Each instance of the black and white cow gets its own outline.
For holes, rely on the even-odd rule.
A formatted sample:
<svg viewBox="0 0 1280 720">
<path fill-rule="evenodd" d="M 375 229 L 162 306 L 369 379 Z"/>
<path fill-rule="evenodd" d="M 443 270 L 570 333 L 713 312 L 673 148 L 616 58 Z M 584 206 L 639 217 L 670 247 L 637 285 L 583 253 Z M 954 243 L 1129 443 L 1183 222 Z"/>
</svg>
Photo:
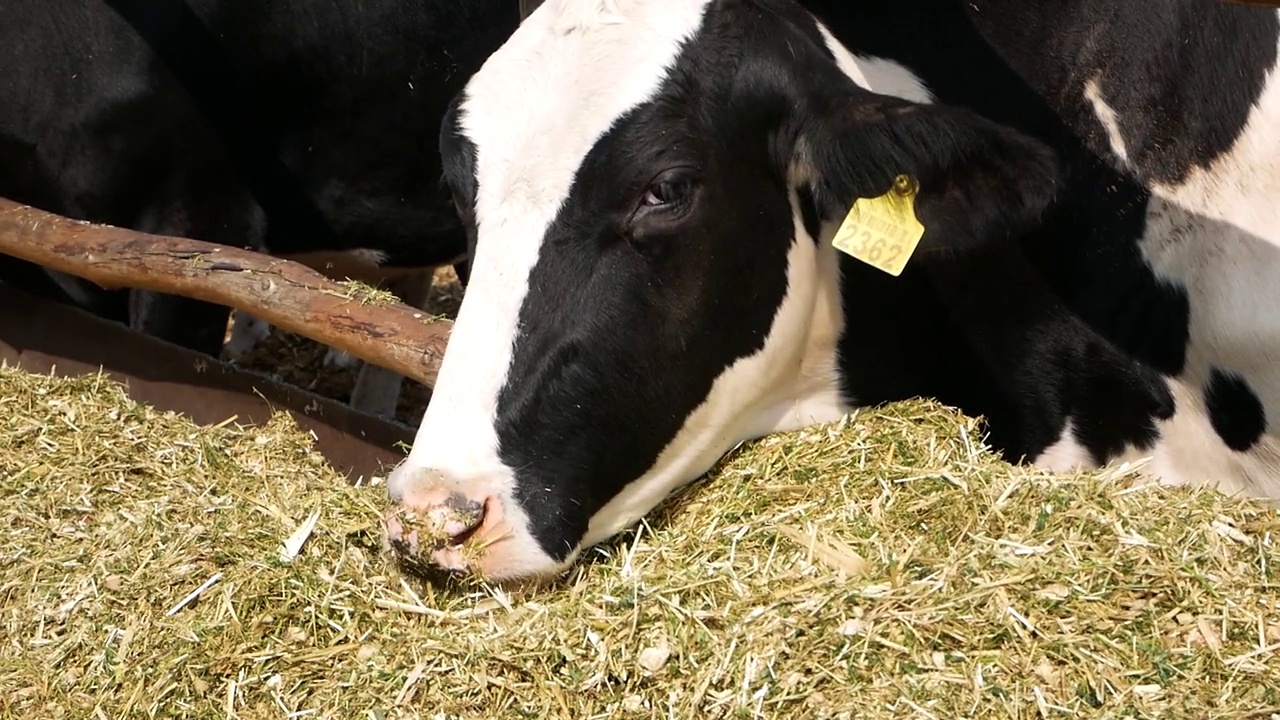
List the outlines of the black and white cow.
<svg viewBox="0 0 1280 720">
<path fill-rule="evenodd" d="M 423 301 L 431 269 L 457 261 L 466 254 L 466 234 L 443 186 L 437 141 L 439 120 L 468 77 L 513 32 L 520 18 L 512 0 L 341 0 L 321 2 L 185 0 L 4 0 L 0 13 L 0 195 L 70 217 L 254 249 L 301 261 L 335 277 L 418 289 L 408 302 Z M 0 280 L 75 303 L 185 347 L 216 355 L 223 345 L 229 309 L 197 301 L 142 292 L 106 292 L 76 278 L 48 274 L 9 258 L 0 258 Z M 363 408 L 383 414 L 393 409 L 401 377 L 365 366 L 382 384 Z M 245 350 L 243 323 L 236 350 Z"/>
<path fill-rule="evenodd" d="M 1280 497 L 1279 449 L 1266 420 L 1280 410 L 1280 314 L 1280 203 L 1280 79 L 1277 74 L 1280 21 L 1275 10 L 1209 0 L 1165 0 L 1155 3 L 1073 0 L 1046 5 L 980 1 L 929 0 L 894 9 L 869 3 L 809 3 L 819 17 L 840 18 L 843 39 L 866 55 L 888 58 L 928 86 L 928 99 L 976 108 L 990 119 L 1024 130 L 1053 145 L 1068 169 L 1053 212 L 1022 246 L 1039 273 L 1074 314 L 1129 355 L 1168 377 L 1179 413 L 1160 427 L 1158 452 L 1139 446 L 1119 455 L 1069 417 L 1060 441 L 1036 456 L 1040 465 L 1069 468 L 1081 457 L 1097 462 L 1153 454 L 1153 471 L 1172 482 L 1212 480 L 1227 490 Z M 901 42 L 909 27 L 915 42 Z"/>
<path fill-rule="evenodd" d="M 569 567 L 585 548 L 625 529 L 743 440 L 836 419 L 850 409 L 924 394 L 987 417 L 990 442 L 1009 457 L 1055 470 L 1151 455 L 1150 469 L 1167 483 L 1217 483 L 1226 490 L 1280 498 L 1280 454 L 1264 418 L 1280 404 L 1279 265 L 1255 220 L 1273 211 L 1261 194 L 1235 204 L 1208 197 L 1218 182 L 1274 183 L 1277 134 L 1276 14 L 1203 2 L 1166 2 L 1173 20 L 1143 3 L 1123 2 L 1099 20 L 989 0 L 971 2 L 987 19 L 987 44 L 966 18 L 968 0 L 790 2 L 786 0 L 547 0 L 477 72 L 451 109 L 440 138 L 446 176 L 473 235 L 472 276 L 432 398 L 410 456 L 389 476 L 388 540 L 405 557 L 503 580 L 545 578 Z M 915 212 L 926 231 L 901 276 L 893 277 L 836 250 L 832 238 L 855 200 L 885 194 L 900 173 L 918 182 Z M 1252 99 L 1249 115 L 1212 116 L 1201 111 L 1242 92 Z M 1138 83 L 1164 100 L 1173 120 L 1151 115 Z M 1056 48 L 1059 66 L 1041 66 L 1037 48 Z M 1090 118 L 1066 111 L 1091 106 L 1101 135 L 1089 134 Z M 1064 0 L 1053 7 L 1102 7 L 1087 0 Z M 1011 67 L 1039 80 L 1039 95 Z"/>
</svg>

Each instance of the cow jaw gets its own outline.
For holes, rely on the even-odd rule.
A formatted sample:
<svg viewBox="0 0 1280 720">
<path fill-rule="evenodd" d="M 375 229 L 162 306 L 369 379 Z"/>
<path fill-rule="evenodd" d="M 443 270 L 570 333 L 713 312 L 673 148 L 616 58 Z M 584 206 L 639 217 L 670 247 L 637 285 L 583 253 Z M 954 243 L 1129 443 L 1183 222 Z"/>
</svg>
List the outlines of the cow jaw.
<svg viewBox="0 0 1280 720">
<path fill-rule="evenodd" d="M 703 474 L 736 445 L 775 432 L 783 432 L 837 419 L 848 408 L 840 392 L 835 348 L 843 329 L 844 319 L 840 304 L 838 261 L 833 247 L 806 234 L 794 189 L 791 193 L 796 235 L 788 256 L 788 288 L 763 347 L 753 355 L 740 358 L 716 379 L 708 396 L 685 421 L 683 426 L 645 475 L 631 483 L 593 516 L 581 547 L 597 544 L 630 527 L 677 489 Z"/>
</svg>

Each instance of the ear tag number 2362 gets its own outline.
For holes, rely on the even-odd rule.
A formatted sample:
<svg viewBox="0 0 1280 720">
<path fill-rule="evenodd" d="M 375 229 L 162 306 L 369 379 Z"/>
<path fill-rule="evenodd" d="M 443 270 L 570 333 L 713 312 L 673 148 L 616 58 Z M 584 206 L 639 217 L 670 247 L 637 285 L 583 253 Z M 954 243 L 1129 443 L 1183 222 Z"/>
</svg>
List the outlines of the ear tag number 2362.
<svg viewBox="0 0 1280 720">
<path fill-rule="evenodd" d="M 898 175 L 888 193 L 876 198 L 859 198 L 855 202 L 833 238 L 832 244 L 837 249 L 893 276 L 899 276 L 916 248 L 924 232 L 924 227 L 915 217 L 914 202 L 918 187 L 917 183 L 907 175 Z"/>
</svg>

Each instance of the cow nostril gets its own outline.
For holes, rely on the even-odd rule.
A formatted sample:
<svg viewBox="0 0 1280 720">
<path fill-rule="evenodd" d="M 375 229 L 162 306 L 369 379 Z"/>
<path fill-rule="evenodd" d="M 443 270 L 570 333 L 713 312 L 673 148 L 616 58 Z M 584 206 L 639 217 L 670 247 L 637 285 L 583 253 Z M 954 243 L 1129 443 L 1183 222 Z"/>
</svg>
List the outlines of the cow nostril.
<svg viewBox="0 0 1280 720">
<path fill-rule="evenodd" d="M 426 497 L 410 492 L 392 512 L 396 520 L 396 534 L 402 542 L 414 537 L 412 553 L 462 545 L 484 525 L 488 500 L 476 501 L 461 493 L 432 493 Z"/>
<path fill-rule="evenodd" d="M 501 524 L 502 506 L 498 497 L 487 492 L 479 482 L 460 484 L 434 469 L 412 468 L 401 473 L 391 494 L 393 504 L 385 510 L 383 520 L 386 547 L 396 555 L 401 563 L 420 570 L 445 569 L 455 571 L 465 570 L 470 555 L 465 548 L 468 544 L 482 544 L 481 551 L 497 539 L 484 537 L 485 533 Z"/>
<path fill-rule="evenodd" d="M 474 501 L 459 493 L 451 493 L 442 505 L 446 521 L 443 526 L 447 544 L 455 546 L 464 544 L 482 525 L 486 514 L 487 502 Z"/>
</svg>

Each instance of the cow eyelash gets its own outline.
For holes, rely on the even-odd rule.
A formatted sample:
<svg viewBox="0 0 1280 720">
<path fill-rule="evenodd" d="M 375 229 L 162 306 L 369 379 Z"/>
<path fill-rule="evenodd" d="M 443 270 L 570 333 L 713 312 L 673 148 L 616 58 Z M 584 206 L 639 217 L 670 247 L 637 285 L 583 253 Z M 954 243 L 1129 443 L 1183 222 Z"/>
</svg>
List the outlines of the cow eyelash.
<svg viewBox="0 0 1280 720">
<path fill-rule="evenodd" d="M 669 209 L 679 209 L 688 203 L 694 193 L 694 184 L 690 167 L 669 168 L 661 173 L 650 182 L 641 197 L 639 210 L 646 211 Z"/>
<path fill-rule="evenodd" d="M 648 207 L 656 207 L 680 202 L 687 198 L 690 184 L 687 180 L 678 180 L 674 181 L 663 181 L 652 184 L 647 188 L 642 198 L 642 204 Z"/>
</svg>

